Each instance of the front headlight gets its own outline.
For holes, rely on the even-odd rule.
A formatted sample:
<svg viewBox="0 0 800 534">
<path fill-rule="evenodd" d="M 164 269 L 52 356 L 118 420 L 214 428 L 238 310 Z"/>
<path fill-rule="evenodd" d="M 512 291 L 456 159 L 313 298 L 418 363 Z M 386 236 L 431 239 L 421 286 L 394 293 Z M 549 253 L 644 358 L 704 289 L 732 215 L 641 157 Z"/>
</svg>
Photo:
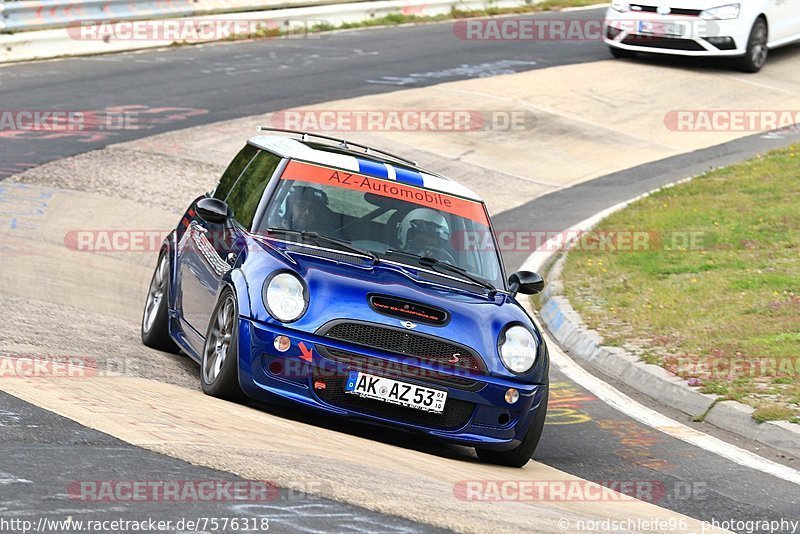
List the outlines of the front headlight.
<svg viewBox="0 0 800 534">
<path fill-rule="evenodd" d="M 618 0 L 613 0 L 611 4 L 611 8 L 619 12 L 626 13 L 630 11 L 630 6 L 629 2 L 626 2 Z"/>
<path fill-rule="evenodd" d="M 302 281 L 296 276 L 288 272 L 282 272 L 273 275 L 265 281 L 263 291 L 264 302 L 270 315 L 281 322 L 288 323 L 298 320 L 305 313 L 308 303 L 308 294 Z"/>
<path fill-rule="evenodd" d="M 528 329 L 521 326 L 511 326 L 502 333 L 499 342 L 499 351 L 502 362 L 512 373 L 521 374 L 528 372 L 533 366 L 536 360 L 538 349 L 538 345 L 533 335 Z"/>
<path fill-rule="evenodd" d="M 699 17 L 705 20 L 729 20 L 738 18 L 740 11 L 740 3 L 734 3 L 705 10 L 700 13 Z"/>
</svg>

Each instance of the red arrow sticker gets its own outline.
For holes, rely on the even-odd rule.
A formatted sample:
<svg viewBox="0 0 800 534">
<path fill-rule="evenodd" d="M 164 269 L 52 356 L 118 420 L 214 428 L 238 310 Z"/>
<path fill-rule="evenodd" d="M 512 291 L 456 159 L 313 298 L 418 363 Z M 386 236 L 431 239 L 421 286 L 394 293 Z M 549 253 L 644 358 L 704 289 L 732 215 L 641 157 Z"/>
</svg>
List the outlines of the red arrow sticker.
<svg viewBox="0 0 800 534">
<path fill-rule="evenodd" d="M 301 351 L 300 359 L 310 362 L 312 361 L 313 349 L 307 348 L 303 342 L 298 345 Z"/>
</svg>

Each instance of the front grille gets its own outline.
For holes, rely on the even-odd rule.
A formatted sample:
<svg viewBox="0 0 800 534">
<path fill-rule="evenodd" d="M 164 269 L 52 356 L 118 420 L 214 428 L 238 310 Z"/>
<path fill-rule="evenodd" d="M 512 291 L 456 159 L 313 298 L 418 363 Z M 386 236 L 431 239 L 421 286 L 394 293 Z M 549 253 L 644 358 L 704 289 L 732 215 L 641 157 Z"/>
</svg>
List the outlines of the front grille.
<svg viewBox="0 0 800 534">
<path fill-rule="evenodd" d="M 690 16 L 695 17 L 699 16 L 702 11 L 703 10 L 693 9 L 673 8 L 671 11 L 671 15 L 682 16 Z"/>
<path fill-rule="evenodd" d="M 669 15 L 682 16 L 699 16 L 702 10 L 695 9 L 675 8 L 671 8 Z M 657 6 L 646 5 L 638 4 L 631 4 L 630 6 L 632 11 L 638 12 L 657 13 Z"/>
<path fill-rule="evenodd" d="M 690 51 L 705 51 L 705 48 L 694 40 L 686 39 L 663 37 L 640 35 L 630 35 L 622 41 L 625 44 L 634 46 L 656 48 Z"/>
<path fill-rule="evenodd" d="M 386 351 L 397 354 L 414 356 L 423 361 L 451 368 L 457 368 L 483 372 L 485 368 L 483 361 L 468 348 L 434 337 L 411 333 L 406 330 L 368 323 L 358 322 L 333 322 L 323 326 L 318 333 L 331 338 Z"/>
<path fill-rule="evenodd" d="M 365 372 L 425 385 L 426 383 L 437 384 L 467 391 L 476 391 L 482 388 L 483 384 L 470 378 L 455 376 L 408 365 L 374 358 L 342 350 L 317 345 L 319 352 L 325 357 L 348 366 L 353 369 Z"/>
<path fill-rule="evenodd" d="M 318 397 L 325 402 L 331 405 L 354 410 L 364 414 L 388 418 L 401 422 L 445 430 L 453 430 L 461 428 L 467 424 L 474 410 L 474 404 L 449 397 L 446 402 L 444 411 L 440 414 L 432 413 L 370 399 L 363 398 L 356 395 L 345 393 L 344 389 L 346 376 L 325 376 L 315 367 L 314 376 L 314 382 L 325 382 L 325 388 L 315 390 Z"/>
</svg>

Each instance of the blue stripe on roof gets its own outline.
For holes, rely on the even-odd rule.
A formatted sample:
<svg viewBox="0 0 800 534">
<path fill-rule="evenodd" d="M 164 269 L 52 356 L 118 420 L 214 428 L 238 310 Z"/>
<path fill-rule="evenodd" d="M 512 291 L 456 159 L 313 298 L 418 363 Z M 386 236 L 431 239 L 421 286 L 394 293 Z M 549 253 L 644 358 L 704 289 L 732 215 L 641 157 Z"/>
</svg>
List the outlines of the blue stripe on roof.
<svg viewBox="0 0 800 534">
<path fill-rule="evenodd" d="M 356 158 L 359 166 L 359 172 L 372 176 L 388 179 L 388 171 L 385 166 L 381 163 L 369 160 L 358 158 Z"/>
<path fill-rule="evenodd" d="M 413 171 L 398 167 L 394 167 L 396 175 L 396 181 L 402 183 L 419 187 L 424 187 L 424 181 L 422 175 L 418 171 Z"/>
</svg>

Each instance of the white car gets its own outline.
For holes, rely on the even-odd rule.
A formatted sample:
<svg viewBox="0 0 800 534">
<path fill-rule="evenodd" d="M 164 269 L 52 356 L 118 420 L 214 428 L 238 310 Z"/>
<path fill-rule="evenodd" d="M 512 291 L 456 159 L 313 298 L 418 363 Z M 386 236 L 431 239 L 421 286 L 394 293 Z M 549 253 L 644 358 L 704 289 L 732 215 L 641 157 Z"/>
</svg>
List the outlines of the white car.
<svg viewBox="0 0 800 534">
<path fill-rule="evenodd" d="M 691 56 L 729 56 L 737 58 L 739 68 L 748 72 L 757 72 L 765 64 L 769 50 L 800 40 L 800 0 L 746 0 L 736 3 L 721 4 L 726 0 L 636 0 L 632 2 L 613 0 L 607 12 L 604 33 L 605 41 L 615 58 L 632 57 L 638 52 Z"/>
</svg>

